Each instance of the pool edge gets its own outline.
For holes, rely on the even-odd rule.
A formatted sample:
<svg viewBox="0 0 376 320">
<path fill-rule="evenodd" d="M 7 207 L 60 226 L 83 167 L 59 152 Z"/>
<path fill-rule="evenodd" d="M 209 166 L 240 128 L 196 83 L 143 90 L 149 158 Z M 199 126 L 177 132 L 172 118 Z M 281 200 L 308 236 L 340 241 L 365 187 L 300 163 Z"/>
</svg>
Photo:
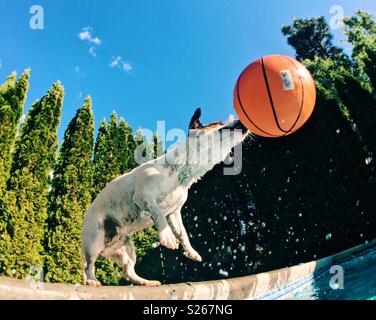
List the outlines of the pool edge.
<svg viewBox="0 0 376 320">
<path fill-rule="evenodd" d="M 113 287 L 107 286 L 96 288 L 78 285 L 72 285 L 37 283 L 30 281 L 18 280 L 0 277 L 0 300 L 44 300 L 48 299 L 65 300 L 78 300 L 82 299 L 89 300 L 131 300 L 135 299 L 146 300 L 235 300 L 258 299 L 267 299 L 272 297 L 274 293 L 291 288 L 293 290 L 294 286 L 309 280 L 316 273 L 348 257 L 374 247 L 376 243 L 376 239 L 325 258 L 289 267 L 253 275 L 235 278 L 202 282 L 173 284 L 156 287 L 140 287 L 136 286 L 120 287 Z"/>
</svg>

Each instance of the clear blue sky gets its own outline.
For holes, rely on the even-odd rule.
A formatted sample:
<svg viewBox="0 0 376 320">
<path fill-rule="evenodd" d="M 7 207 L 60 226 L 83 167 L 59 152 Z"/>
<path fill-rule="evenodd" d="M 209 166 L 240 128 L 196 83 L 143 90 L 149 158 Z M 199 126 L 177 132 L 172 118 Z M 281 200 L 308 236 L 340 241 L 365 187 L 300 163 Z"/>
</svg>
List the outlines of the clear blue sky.
<svg viewBox="0 0 376 320">
<path fill-rule="evenodd" d="M 25 68 L 32 68 L 31 85 L 26 106 L 26 111 L 33 102 L 43 96 L 54 81 L 61 80 L 66 92 L 59 135 L 61 139 L 67 125 L 86 95 L 92 95 L 96 126 L 114 110 L 131 124 L 133 128 L 144 127 L 156 130 L 156 120 L 165 120 L 168 128 L 186 128 L 196 106 L 203 107 L 203 122 L 223 120 L 232 112 L 232 97 L 233 87 L 240 71 L 253 60 L 267 54 L 283 54 L 294 55 L 280 31 L 283 24 L 289 24 L 293 17 L 309 17 L 323 15 L 330 19 L 330 8 L 334 5 L 342 5 L 346 15 L 351 15 L 355 9 L 360 8 L 376 13 L 376 0 L 325 0 L 313 1 L 291 0 L 233 0 L 64 0 L 59 1 L 43 0 L 0 0 L 0 83 L 14 70 L 20 74 Z M 29 26 L 30 15 L 29 10 L 34 3 L 44 7 L 45 30 L 32 30 Z M 336 42 L 340 41 L 341 33 L 336 31 Z"/>
</svg>

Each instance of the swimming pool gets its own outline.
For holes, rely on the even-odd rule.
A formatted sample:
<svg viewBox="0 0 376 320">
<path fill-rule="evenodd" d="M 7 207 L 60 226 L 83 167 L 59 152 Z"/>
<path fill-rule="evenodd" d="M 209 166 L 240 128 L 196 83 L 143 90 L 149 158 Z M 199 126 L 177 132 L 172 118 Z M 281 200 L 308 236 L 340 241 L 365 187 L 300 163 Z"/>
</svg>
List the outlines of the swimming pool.
<svg viewBox="0 0 376 320">
<path fill-rule="evenodd" d="M 280 299 L 305 300 L 376 300 L 376 246 L 366 251 L 346 258 L 335 263 L 335 265 L 325 269 L 313 275 L 312 280 L 306 284 L 285 295 L 280 297 Z"/>
</svg>

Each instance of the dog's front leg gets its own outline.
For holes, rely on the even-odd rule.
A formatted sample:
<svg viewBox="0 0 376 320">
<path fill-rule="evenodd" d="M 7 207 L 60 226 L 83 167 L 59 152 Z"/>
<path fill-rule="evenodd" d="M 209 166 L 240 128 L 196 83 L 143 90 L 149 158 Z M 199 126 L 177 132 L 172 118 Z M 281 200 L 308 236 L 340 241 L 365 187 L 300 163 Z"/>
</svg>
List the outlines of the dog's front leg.
<svg viewBox="0 0 376 320">
<path fill-rule="evenodd" d="M 152 213 L 152 217 L 154 221 L 155 225 L 157 229 L 161 245 L 166 247 L 167 248 L 174 250 L 178 249 L 179 245 L 179 243 L 171 229 L 167 221 L 166 217 L 162 214 L 160 214 Z"/>
<path fill-rule="evenodd" d="M 203 260 L 202 259 L 198 252 L 194 249 L 190 243 L 190 241 L 183 223 L 180 210 L 177 210 L 177 211 L 167 216 L 167 220 L 169 225 L 177 239 L 179 240 L 182 245 L 184 251 L 184 255 L 191 260 L 200 262 Z"/>
<path fill-rule="evenodd" d="M 178 249 L 179 243 L 172 231 L 168 223 L 165 215 L 162 209 L 158 205 L 155 200 L 150 200 L 146 201 L 146 199 L 151 198 L 142 194 L 138 194 L 136 193 L 133 198 L 133 200 L 141 209 L 150 213 L 158 233 L 161 245 L 167 248 L 174 250 Z"/>
</svg>

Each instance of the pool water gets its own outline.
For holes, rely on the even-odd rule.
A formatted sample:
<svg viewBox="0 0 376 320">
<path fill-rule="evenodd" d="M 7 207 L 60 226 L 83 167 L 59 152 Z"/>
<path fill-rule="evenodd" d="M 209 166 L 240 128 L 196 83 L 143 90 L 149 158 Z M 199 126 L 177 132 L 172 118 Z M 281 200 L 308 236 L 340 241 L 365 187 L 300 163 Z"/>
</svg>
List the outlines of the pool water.
<svg viewBox="0 0 376 320">
<path fill-rule="evenodd" d="M 289 294 L 285 299 L 302 300 L 376 300 L 376 248 L 369 250 L 361 255 L 356 255 L 338 263 L 330 272 L 330 268 L 314 276 L 312 280 L 302 288 L 297 289 L 295 292 Z M 343 277 L 339 276 L 342 272 Z"/>
</svg>

